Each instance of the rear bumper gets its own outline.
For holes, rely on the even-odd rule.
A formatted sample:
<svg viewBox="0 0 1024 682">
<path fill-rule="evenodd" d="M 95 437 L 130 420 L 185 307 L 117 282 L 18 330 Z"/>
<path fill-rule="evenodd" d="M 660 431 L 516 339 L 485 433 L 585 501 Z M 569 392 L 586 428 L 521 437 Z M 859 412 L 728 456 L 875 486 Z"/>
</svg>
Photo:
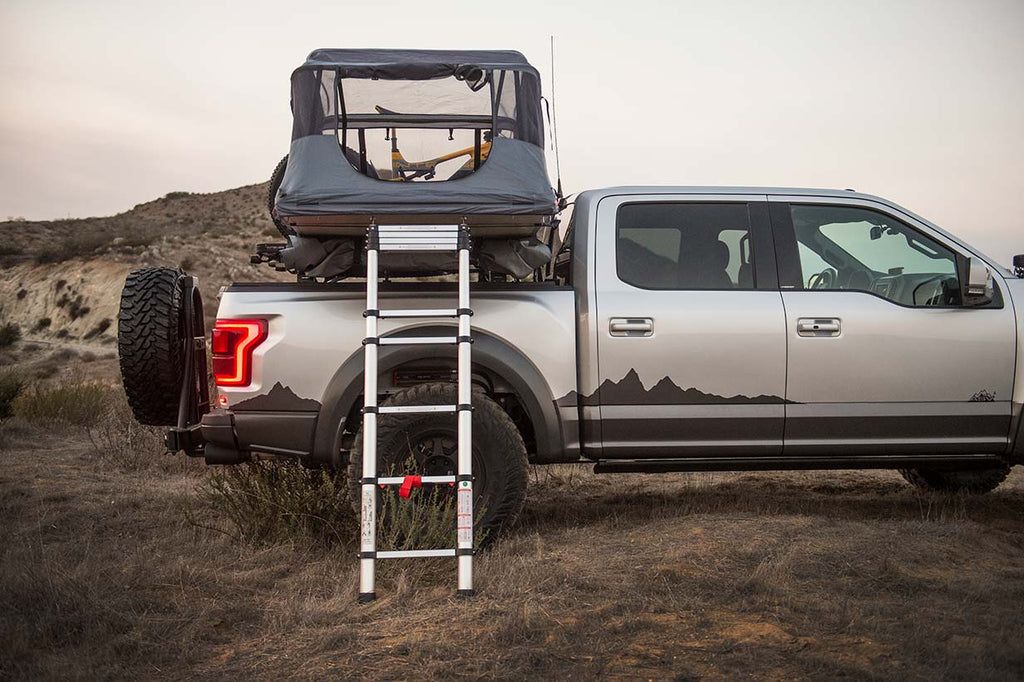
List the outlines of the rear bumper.
<svg viewBox="0 0 1024 682">
<path fill-rule="evenodd" d="M 276 412 L 234 411 L 217 409 L 205 414 L 201 421 L 201 435 L 205 444 L 202 454 L 208 464 L 233 464 L 249 461 L 252 452 L 302 459 L 311 455 L 317 419 L 317 412 Z"/>
</svg>

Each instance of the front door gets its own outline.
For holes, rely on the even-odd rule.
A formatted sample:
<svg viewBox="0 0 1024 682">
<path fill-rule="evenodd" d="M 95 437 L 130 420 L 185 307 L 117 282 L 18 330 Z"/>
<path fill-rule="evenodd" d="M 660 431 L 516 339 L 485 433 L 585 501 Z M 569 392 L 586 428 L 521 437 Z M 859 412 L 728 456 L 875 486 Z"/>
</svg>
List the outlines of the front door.
<svg viewBox="0 0 1024 682">
<path fill-rule="evenodd" d="M 602 458 L 777 455 L 781 452 L 784 417 L 786 344 L 784 314 L 779 291 L 765 196 L 663 196 L 654 201 L 649 197 L 613 196 L 602 199 L 597 210 L 596 281 L 599 389 L 584 399 L 600 411 Z"/>
<path fill-rule="evenodd" d="M 788 344 L 788 377 L 785 455 L 860 455 L 997 454 L 1005 452 L 1010 422 L 1016 334 L 1013 312 L 1000 296 L 985 308 L 963 307 L 960 300 L 961 257 L 971 255 L 928 226 L 890 207 L 863 200 L 846 201 L 794 197 L 791 202 L 773 198 L 771 210 L 786 317 Z"/>
</svg>

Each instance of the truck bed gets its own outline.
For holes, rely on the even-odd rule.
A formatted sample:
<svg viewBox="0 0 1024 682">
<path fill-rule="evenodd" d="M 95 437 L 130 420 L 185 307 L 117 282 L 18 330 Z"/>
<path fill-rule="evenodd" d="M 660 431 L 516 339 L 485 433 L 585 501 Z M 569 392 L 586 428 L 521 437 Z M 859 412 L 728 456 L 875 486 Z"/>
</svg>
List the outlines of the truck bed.
<svg viewBox="0 0 1024 682">
<path fill-rule="evenodd" d="M 294 444 L 309 442 L 309 451 L 327 446 L 296 435 L 307 430 L 316 432 L 315 441 L 322 441 L 331 426 L 324 423 L 325 415 L 355 378 L 361 389 L 362 348 L 365 331 L 365 285 L 357 282 L 336 284 L 236 283 L 226 289 L 221 296 L 218 319 L 267 318 L 268 335 L 253 354 L 253 382 L 246 387 L 219 387 L 220 408 L 232 411 L 243 448 L 275 454 L 303 456 L 308 449 Z M 485 345 L 491 355 L 504 353 L 529 363 L 542 386 L 530 385 L 532 394 L 544 396 L 562 424 L 561 451 L 578 454 L 577 412 L 574 402 L 576 383 L 576 318 L 573 288 L 548 284 L 473 283 L 472 292 L 474 351 Z M 381 309 L 457 308 L 455 283 L 409 283 L 383 283 L 380 288 Z M 419 335 L 443 335 L 456 329 L 456 320 L 385 319 L 378 322 L 381 337 L 415 331 Z M 420 347 L 419 356 L 454 357 L 454 347 Z M 396 390 L 390 377 L 382 374 L 381 392 Z"/>
</svg>

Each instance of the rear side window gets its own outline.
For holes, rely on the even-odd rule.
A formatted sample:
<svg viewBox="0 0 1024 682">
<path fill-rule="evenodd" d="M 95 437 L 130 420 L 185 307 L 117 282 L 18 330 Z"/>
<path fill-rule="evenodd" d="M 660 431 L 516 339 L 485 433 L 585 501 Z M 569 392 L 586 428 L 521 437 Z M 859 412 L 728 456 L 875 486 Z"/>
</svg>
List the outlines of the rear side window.
<svg viewBox="0 0 1024 682">
<path fill-rule="evenodd" d="M 618 277 L 625 283 L 644 289 L 713 290 L 754 289 L 755 285 L 751 258 L 749 213 L 746 203 L 637 203 L 620 206 L 616 222 L 616 265 Z"/>
</svg>

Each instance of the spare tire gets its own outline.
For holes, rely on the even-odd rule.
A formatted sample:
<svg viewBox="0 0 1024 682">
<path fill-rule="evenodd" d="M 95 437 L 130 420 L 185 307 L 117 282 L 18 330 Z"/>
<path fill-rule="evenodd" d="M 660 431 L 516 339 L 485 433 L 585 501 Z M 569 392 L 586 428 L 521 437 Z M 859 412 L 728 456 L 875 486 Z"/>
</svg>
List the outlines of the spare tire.
<svg viewBox="0 0 1024 682">
<path fill-rule="evenodd" d="M 275 226 L 284 237 L 295 234 L 294 230 L 287 225 L 278 217 L 276 209 L 276 197 L 284 176 L 287 169 L 288 155 L 286 155 L 277 165 L 271 175 L 268 192 L 267 203 L 269 214 Z"/>
<path fill-rule="evenodd" d="M 183 282 L 186 275 L 180 268 L 152 267 L 132 271 L 126 279 L 122 294 L 118 319 L 118 347 L 121 375 L 129 406 L 139 423 L 157 426 L 168 426 L 177 424 L 179 399 L 185 370 L 184 321 L 185 308 Z"/>
</svg>

